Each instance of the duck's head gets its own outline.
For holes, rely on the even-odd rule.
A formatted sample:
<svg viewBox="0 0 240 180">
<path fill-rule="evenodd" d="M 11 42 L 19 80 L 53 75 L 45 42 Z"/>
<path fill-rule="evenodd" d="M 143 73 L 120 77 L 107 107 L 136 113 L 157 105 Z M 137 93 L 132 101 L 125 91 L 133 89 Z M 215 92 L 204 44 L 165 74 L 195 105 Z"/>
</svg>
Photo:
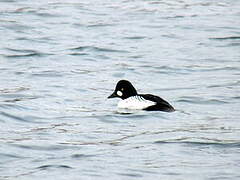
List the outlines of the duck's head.
<svg viewBox="0 0 240 180">
<path fill-rule="evenodd" d="M 133 96 L 137 95 L 137 91 L 136 90 L 130 82 L 126 80 L 120 80 L 117 84 L 115 89 L 114 92 L 107 98 L 113 98 L 117 97 L 123 99 L 125 99 L 131 96 Z"/>
</svg>

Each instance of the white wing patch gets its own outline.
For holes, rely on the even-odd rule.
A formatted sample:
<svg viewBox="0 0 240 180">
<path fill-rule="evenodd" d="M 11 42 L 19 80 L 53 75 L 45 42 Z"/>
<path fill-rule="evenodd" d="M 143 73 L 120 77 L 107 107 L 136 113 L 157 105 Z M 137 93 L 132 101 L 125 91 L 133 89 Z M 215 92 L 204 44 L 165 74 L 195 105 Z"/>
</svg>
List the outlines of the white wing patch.
<svg viewBox="0 0 240 180">
<path fill-rule="evenodd" d="M 144 109 L 150 106 L 156 105 L 157 103 L 152 101 L 146 100 L 140 96 L 133 96 L 131 97 L 130 97 L 124 100 L 121 100 L 118 104 L 118 108 L 134 109 L 139 110 Z"/>
</svg>

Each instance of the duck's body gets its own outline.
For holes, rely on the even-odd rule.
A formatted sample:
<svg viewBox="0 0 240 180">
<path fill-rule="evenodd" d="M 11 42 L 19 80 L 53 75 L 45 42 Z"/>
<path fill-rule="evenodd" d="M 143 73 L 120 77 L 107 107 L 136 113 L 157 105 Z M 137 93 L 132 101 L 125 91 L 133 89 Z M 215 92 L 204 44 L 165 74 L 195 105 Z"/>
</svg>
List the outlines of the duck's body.
<svg viewBox="0 0 240 180">
<path fill-rule="evenodd" d="M 112 95 L 107 98 L 112 98 L 116 97 L 121 98 L 120 102 L 118 104 L 118 108 L 122 108 L 139 110 L 156 111 L 161 111 L 170 112 L 174 111 L 174 109 L 168 102 L 157 96 L 149 94 L 138 94 L 136 90 L 130 82 L 126 80 L 120 80 L 117 84 L 115 90 Z"/>
</svg>

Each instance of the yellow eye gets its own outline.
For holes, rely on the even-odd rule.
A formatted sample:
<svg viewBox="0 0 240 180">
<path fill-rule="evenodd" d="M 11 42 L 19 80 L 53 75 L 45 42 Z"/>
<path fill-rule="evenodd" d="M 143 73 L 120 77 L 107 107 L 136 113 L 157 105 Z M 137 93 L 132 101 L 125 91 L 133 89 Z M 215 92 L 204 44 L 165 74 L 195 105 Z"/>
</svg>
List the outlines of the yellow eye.
<svg viewBox="0 0 240 180">
<path fill-rule="evenodd" d="M 121 91 L 125 90 L 123 89 L 125 88 L 121 88 Z"/>
</svg>

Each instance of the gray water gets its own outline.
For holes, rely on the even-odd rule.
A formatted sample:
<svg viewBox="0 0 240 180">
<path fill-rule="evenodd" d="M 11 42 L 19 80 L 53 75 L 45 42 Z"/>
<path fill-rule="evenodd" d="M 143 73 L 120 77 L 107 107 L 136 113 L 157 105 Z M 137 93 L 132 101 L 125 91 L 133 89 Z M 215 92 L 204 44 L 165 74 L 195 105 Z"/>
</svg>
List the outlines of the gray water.
<svg viewBox="0 0 240 180">
<path fill-rule="evenodd" d="M 37 1 L 27 0 L 0 0 L 0 159 L 0 179 L 36 180 L 49 179 L 47 180 L 109 179 L 120 180 L 145 179 L 149 180 L 156 179 L 184 180 L 191 179 L 217 180 L 222 179 L 240 179 L 240 18 L 240 1 L 236 0 L 135 0 L 105 1 L 97 0 L 70 1 L 66 0 Z M 121 113 L 117 108 L 117 99 L 107 99 L 114 89 L 117 81 L 121 79 L 129 79 L 140 93 L 149 93 L 158 95 L 170 102 L 178 110 L 172 113 L 136 111 L 132 113 Z"/>
</svg>

